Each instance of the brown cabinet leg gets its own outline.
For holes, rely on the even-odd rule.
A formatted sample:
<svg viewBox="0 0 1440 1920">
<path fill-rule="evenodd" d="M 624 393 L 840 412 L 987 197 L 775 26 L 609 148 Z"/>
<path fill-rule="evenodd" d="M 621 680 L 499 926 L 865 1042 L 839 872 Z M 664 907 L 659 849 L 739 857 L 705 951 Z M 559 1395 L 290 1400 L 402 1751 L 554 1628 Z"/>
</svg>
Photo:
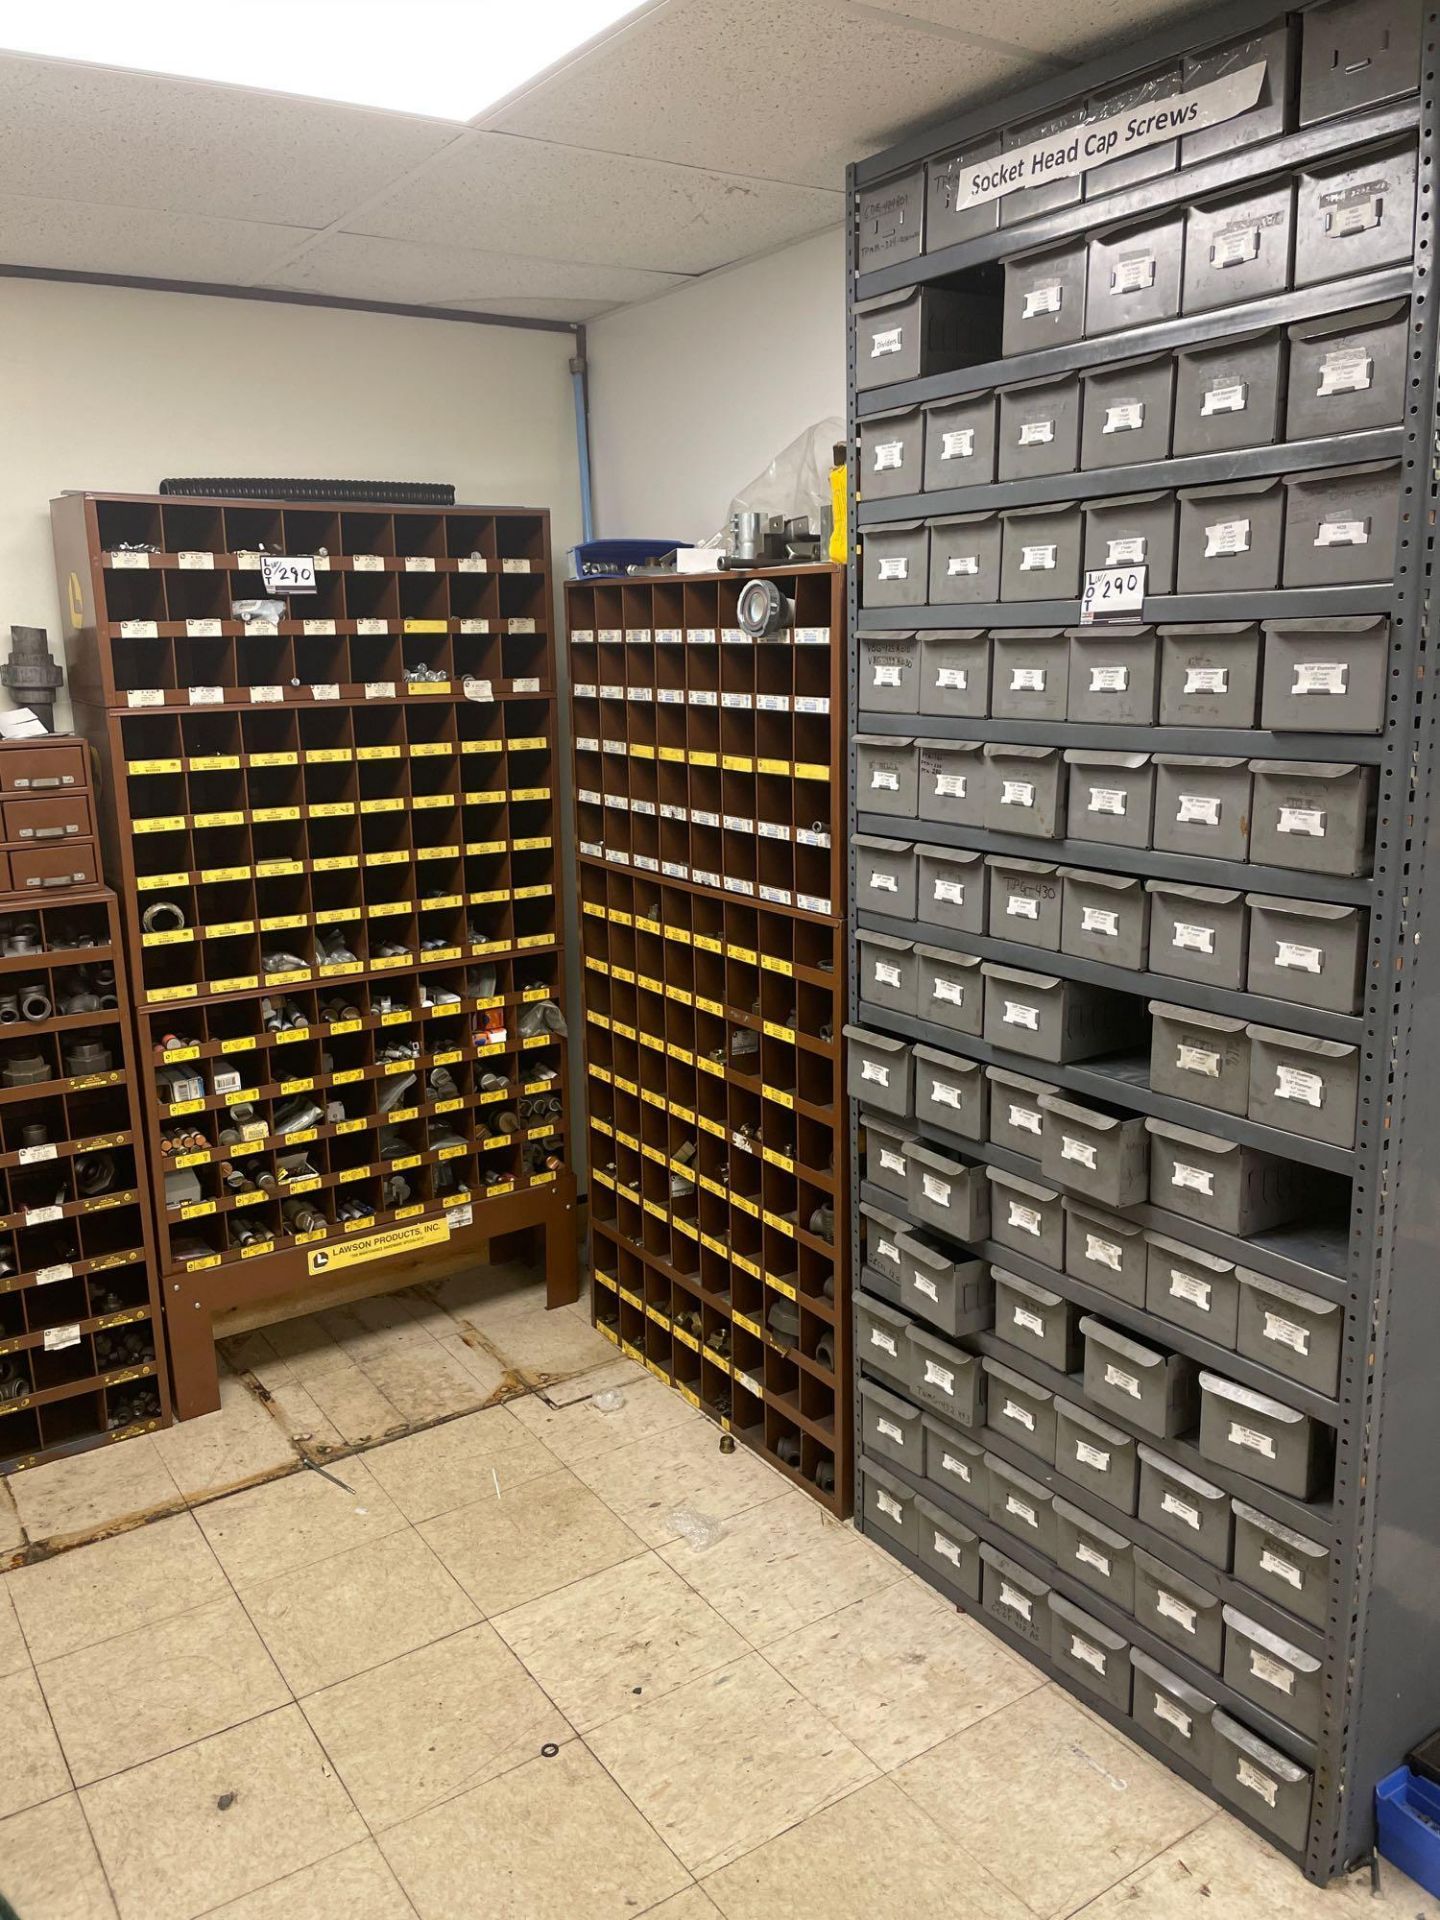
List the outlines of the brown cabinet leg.
<svg viewBox="0 0 1440 1920">
<path fill-rule="evenodd" d="M 211 1312 L 196 1296 L 194 1286 L 183 1276 L 172 1276 L 167 1283 L 165 1322 L 171 1365 L 175 1417 L 183 1421 L 217 1410 L 220 1405 L 219 1381 Z"/>
<path fill-rule="evenodd" d="M 567 1184 L 562 1205 L 551 1211 L 544 1223 L 547 1307 L 551 1309 L 575 1302 L 579 1296 L 578 1253 L 575 1228 L 575 1192 L 572 1179 Z"/>
</svg>

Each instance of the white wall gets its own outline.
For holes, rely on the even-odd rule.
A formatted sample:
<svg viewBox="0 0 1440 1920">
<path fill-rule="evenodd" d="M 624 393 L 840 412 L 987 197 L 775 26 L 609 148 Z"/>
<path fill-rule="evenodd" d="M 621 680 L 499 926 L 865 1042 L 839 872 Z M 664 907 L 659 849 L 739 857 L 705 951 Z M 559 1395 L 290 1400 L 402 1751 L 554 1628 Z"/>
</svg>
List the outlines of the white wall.
<svg viewBox="0 0 1440 1920">
<path fill-rule="evenodd" d="M 793 438 L 820 419 L 845 416 L 844 233 L 839 227 L 649 302 L 601 317 L 588 326 L 592 455 L 597 530 L 601 535 L 705 538 L 723 527 L 730 500 Z"/>
</svg>

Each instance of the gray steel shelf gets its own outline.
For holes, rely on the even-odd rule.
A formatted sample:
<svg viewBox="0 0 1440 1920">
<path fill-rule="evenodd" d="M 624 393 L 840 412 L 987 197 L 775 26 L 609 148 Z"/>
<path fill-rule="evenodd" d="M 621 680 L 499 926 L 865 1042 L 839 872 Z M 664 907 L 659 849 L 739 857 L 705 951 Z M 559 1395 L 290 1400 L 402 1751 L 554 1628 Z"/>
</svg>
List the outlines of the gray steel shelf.
<svg viewBox="0 0 1440 1920">
<path fill-rule="evenodd" d="M 1144 599 L 1141 618 L 1144 623 L 1251 620 L 1330 617 L 1388 612 L 1393 604 L 1394 586 L 1387 581 L 1352 585 L 1176 595 L 1150 595 Z M 961 604 L 858 608 L 859 634 L 934 629 L 1079 625 L 1079 599 Z"/>
<path fill-rule="evenodd" d="M 872 712 L 861 709 L 855 722 L 856 733 L 1071 747 L 1083 744 L 1087 749 L 1216 755 L 1379 764 L 1384 754 L 1383 736 L 1277 733 L 1256 729 L 1214 729 L 1033 721 Z"/>
</svg>

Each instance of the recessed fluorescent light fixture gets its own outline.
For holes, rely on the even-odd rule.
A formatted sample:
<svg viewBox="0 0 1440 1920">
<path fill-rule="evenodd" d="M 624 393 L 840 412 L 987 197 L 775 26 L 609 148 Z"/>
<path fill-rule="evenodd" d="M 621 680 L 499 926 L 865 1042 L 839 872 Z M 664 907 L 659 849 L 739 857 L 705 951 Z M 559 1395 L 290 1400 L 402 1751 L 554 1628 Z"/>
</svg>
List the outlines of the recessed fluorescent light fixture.
<svg viewBox="0 0 1440 1920">
<path fill-rule="evenodd" d="M 257 89 L 457 121 L 468 121 L 625 16 L 641 11 L 646 0 L 245 0 L 243 4 L 197 4 L 197 0 L 68 0 L 64 5 L 5 8 L 0 24 L 0 50 Z"/>
</svg>

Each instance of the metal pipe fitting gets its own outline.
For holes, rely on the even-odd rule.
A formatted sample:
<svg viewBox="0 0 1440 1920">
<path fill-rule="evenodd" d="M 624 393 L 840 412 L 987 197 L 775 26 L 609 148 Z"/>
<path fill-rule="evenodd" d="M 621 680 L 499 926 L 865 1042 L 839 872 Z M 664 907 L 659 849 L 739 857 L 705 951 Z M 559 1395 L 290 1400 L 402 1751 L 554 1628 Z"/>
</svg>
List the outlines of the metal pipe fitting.
<svg viewBox="0 0 1440 1920">
<path fill-rule="evenodd" d="M 51 1017 L 53 1010 L 51 998 L 44 985 L 39 983 L 33 983 L 20 989 L 20 1011 L 24 1019 L 33 1023 L 43 1022 Z"/>
<path fill-rule="evenodd" d="M 150 933 L 178 930 L 186 926 L 186 916 L 179 904 L 168 900 L 159 900 L 147 905 L 142 914 L 142 931 Z"/>
<path fill-rule="evenodd" d="M 19 1020 L 19 1009 L 17 996 L 13 994 L 0 995 L 0 1024 L 12 1024 Z"/>
</svg>

